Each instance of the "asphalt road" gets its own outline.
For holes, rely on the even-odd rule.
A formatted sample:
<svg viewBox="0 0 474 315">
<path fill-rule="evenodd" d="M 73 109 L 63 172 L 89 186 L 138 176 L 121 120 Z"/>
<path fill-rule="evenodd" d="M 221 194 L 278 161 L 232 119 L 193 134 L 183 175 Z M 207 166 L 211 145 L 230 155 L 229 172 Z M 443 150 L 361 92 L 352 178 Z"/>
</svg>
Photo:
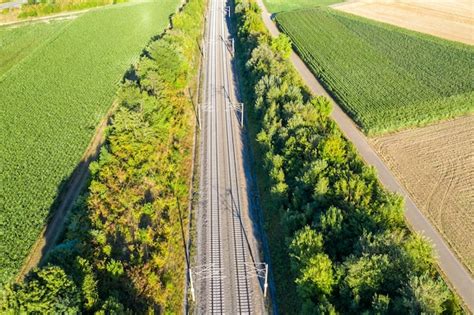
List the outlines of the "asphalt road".
<svg viewBox="0 0 474 315">
<path fill-rule="evenodd" d="M 231 64 L 232 47 L 226 21 L 227 14 L 225 0 L 210 0 L 207 17 L 206 44 L 203 65 L 205 80 L 200 107 L 201 134 L 200 155 L 200 199 L 197 218 L 197 265 L 191 267 L 196 290 L 196 311 L 200 314 L 261 314 L 265 312 L 260 278 L 263 274 L 259 271 L 260 263 L 257 240 L 250 214 L 245 162 L 242 131 L 240 121 L 242 113 L 239 109 Z"/>
<path fill-rule="evenodd" d="M 382 161 L 369 144 L 365 136 L 325 90 L 297 54 L 293 52 L 291 56 L 291 61 L 303 79 L 306 84 L 314 94 L 326 96 L 331 102 L 333 106 L 332 118 L 336 121 L 340 128 L 348 139 L 354 144 L 360 154 L 367 163 L 373 166 L 377 169 L 379 179 L 388 190 L 398 193 L 404 197 L 406 207 L 405 216 L 411 228 L 425 235 L 433 242 L 438 258 L 439 265 L 446 278 L 461 297 L 472 313 L 474 310 L 474 281 L 472 276 L 457 258 L 445 242 L 440 234 L 431 224 L 428 220 L 417 207 L 403 188 L 397 181 L 389 169 Z M 278 36 L 279 30 L 271 19 L 271 15 L 266 9 L 262 0 L 256 0 L 262 9 L 262 16 L 265 24 L 273 36 Z"/>
<path fill-rule="evenodd" d="M 8 9 L 13 8 L 17 8 L 22 7 L 20 6 L 28 1 L 25 0 L 17 0 L 19 1 L 15 1 L 3 3 L 0 4 L 0 10 Z"/>
</svg>

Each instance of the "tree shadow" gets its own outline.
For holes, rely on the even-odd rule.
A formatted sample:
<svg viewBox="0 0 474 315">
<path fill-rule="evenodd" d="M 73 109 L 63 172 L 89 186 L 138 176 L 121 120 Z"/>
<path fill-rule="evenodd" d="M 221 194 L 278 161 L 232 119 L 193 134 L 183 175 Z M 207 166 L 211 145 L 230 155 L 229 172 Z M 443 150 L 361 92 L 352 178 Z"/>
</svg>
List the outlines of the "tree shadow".
<svg viewBox="0 0 474 315">
<path fill-rule="evenodd" d="M 53 248 L 61 239 L 66 228 L 65 223 L 68 217 L 68 214 L 74 203 L 80 194 L 87 189 L 87 183 L 90 177 L 89 166 L 91 162 L 95 161 L 98 157 L 102 144 L 93 149 L 91 153 L 87 158 L 80 161 L 68 178 L 63 179 L 57 189 L 56 197 L 51 207 L 50 207 L 46 226 L 38 245 L 34 250 L 30 262 L 41 265 L 45 263 L 47 256 L 47 252 Z"/>
</svg>

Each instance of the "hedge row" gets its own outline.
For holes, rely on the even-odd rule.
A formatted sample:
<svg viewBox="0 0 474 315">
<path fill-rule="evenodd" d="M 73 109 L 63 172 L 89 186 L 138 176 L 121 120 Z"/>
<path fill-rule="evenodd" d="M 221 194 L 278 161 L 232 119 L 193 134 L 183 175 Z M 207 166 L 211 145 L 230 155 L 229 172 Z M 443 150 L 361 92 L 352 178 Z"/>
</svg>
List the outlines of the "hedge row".
<svg viewBox="0 0 474 315">
<path fill-rule="evenodd" d="M 263 23 L 258 5 L 252 0 L 236 0 L 236 19 L 240 70 L 245 78 L 244 95 L 250 108 L 251 133 L 257 158 L 265 163 L 256 166 L 260 175 L 259 185 L 263 198 L 267 229 L 277 286 L 277 302 L 283 314 L 323 314 L 380 314 L 453 313 L 461 312 L 456 298 L 448 288 L 438 272 L 431 244 L 422 236 L 409 232 L 404 219 L 404 206 L 402 198 L 385 190 L 379 182 L 374 169 L 365 165 L 353 146 L 344 136 L 330 117 L 331 105 L 327 99 L 311 95 L 288 60 L 292 43 L 284 36 L 271 38 Z"/>
</svg>

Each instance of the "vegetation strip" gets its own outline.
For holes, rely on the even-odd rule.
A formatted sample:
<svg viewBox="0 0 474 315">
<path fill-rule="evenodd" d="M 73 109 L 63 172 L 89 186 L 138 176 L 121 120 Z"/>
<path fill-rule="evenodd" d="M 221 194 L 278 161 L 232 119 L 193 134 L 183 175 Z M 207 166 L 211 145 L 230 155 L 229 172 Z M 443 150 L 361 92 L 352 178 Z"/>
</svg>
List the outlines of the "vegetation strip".
<svg viewBox="0 0 474 315">
<path fill-rule="evenodd" d="M 27 0 L 29 1 L 18 8 L 14 8 L 6 9 L 1 12 L 2 15 L 6 15 L 10 17 L 15 17 L 19 20 L 30 18 L 34 18 L 46 16 L 63 12 L 67 12 L 87 9 L 126 2 L 128 0 L 70 0 L 48 1 Z"/>
<path fill-rule="evenodd" d="M 204 0 L 191 0 L 172 18 L 172 28 L 159 39 L 152 41 L 146 48 L 143 56 L 123 84 L 118 94 L 118 108 L 107 131 L 106 141 L 98 161 L 91 165 L 92 178 L 87 193 L 78 200 L 68 220 L 68 227 L 60 244 L 50 252 L 44 266 L 31 272 L 21 284 L 7 285 L 0 294 L 0 311 L 71 313 L 81 312 L 118 313 L 128 312 L 141 313 L 175 313 L 181 310 L 184 287 L 184 266 L 185 262 L 181 227 L 179 217 L 179 205 L 185 205 L 188 197 L 188 186 L 191 168 L 192 132 L 195 121 L 191 101 L 186 93 L 187 88 L 193 85 L 200 56 L 198 44 L 201 37 L 205 4 Z"/>
<path fill-rule="evenodd" d="M 299 9 L 304 9 L 313 8 L 319 6 L 326 6 L 342 2 L 345 0 L 294 0 L 290 1 L 286 0 L 264 0 L 265 5 L 271 13 L 277 13 Z"/>
<path fill-rule="evenodd" d="M 294 11 L 277 14 L 276 19 L 283 31 L 290 36 L 299 54 L 311 70 L 344 109 L 367 134 L 372 135 L 389 132 L 409 127 L 422 125 L 474 112 L 474 73 L 471 66 L 474 55 L 474 47 L 467 45 L 453 42 L 369 20 L 327 8 L 317 8 L 303 11 Z"/>
<path fill-rule="evenodd" d="M 236 5 L 239 41 L 238 50 L 241 68 L 247 80 L 245 97 L 250 109 L 250 119 L 255 125 L 251 130 L 258 160 L 264 160 L 263 166 L 259 163 L 259 180 L 275 272 L 279 305 L 283 313 L 362 313 L 366 311 L 378 313 L 452 313 L 461 312 L 457 298 L 448 288 L 438 273 L 432 247 L 422 236 L 410 232 L 404 220 L 402 198 L 387 192 L 378 181 L 373 169 L 366 166 L 329 116 L 331 110 L 329 100 L 311 96 L 288 61 L 292 44 L 283 36 L 273 39 L 269 36 L 261 19 L 259 6 L 253 1 L 238 0 Z"/>
<path fill-rule="evenodd" d="M 120 82 L 127 68 L 138 60 L 141 51 L 151 37 L 162 32 L 169 22 L 169 17 L 177 8 L 178 0 L 166 0 L 159 2 L 148 2 L 109 7 L 87 13 L 72 21 L 55 22 L 50 26 L 55 28 L 36 43 L 31 51 L 24 54 L 0 79 L 0 92 L 2 96 L 0 102 L 0 183 L 0 285 L 14 278 L 47 221 L 56 207 L 60 193 L 78 165 L 98 125 L 112 104 Z M 11 56 L 16 59 L 17 46 L 25 47 L 34 34 L 24 35 L 42 28 L 35 24 L 12 28 L 1 28 L 1 40 L 8 38 Z M 9 34 L 26 36 L 13 37 Z"/>
</svg>

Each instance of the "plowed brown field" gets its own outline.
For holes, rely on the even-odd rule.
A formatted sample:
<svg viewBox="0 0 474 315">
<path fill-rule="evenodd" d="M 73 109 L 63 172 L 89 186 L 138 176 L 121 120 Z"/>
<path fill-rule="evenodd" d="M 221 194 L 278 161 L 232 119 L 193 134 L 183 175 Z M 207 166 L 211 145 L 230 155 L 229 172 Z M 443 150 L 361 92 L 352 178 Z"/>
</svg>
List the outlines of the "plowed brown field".
<svg viewBox="0 0 474 315">
<path fill-rule="evenodd" d="M 470 0 L 366 0 L 356 0 L 332 6 L 339 10 L 395 25 L 420 32 L 438 36 L 442 38 L 458 41 L 473 45 L 474 43 L 474 1 Z"/>
<path fill-rule="evenodd" d="M 444 236 L 469 270 L 474 274 L 474 128 L 474 114 L 423 128 L 408 130 L 393 134 L 375 138 L 370 140 L 371 144 L 392 171 L 398 180 L 405 188 L 417 206 L 431 221 Z"/>
</svg>

